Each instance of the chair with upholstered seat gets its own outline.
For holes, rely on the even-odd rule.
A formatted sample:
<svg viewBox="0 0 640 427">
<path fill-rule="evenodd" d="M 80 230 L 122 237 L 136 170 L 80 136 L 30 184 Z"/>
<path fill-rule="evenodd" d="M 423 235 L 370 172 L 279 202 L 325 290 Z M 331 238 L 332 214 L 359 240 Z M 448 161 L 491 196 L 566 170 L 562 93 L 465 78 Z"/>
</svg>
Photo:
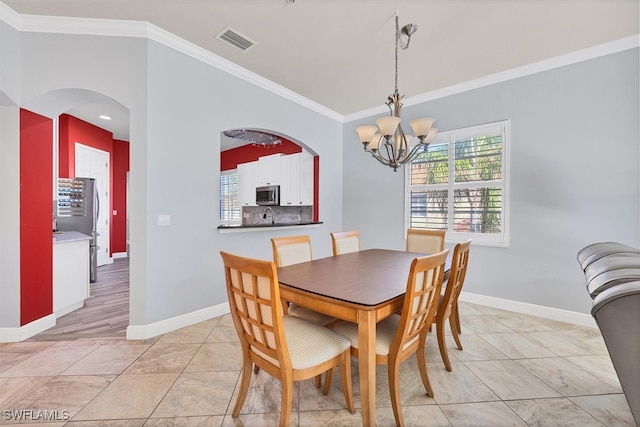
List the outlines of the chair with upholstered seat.
<svg viewBox="0 0 640 427">
<path fill-rule="evenodd" d="M 271 238 L 274 262 L 278 268 L 312 260 L 312 254 L 311 241 L 309 235 L 292 236 L 275 238 Z M 284 313 L 301 317 L 324 326 L 334 322 L 336 318 L 293 304 L 283 304 Z"/>
<path fill-rule="evenodd" d="M 354 252 L 358 252 L 360 249 L 359 236 L 358 231 L 343 231 L 341 232 L 331 232 L 332 248 L 334 256 Z"/>
<path fill-rule="evenodd" d="M 330 330 L 307 320 L 293 316 L 282 316 L 282 310 L 276 266 L 273 262 L 256 260 L 221 252 L 224 265 L 227 291 L 232 319 L 239 337 L 243 356 L 241 379 L 238 395 L 232 414 L 234 418 L 238 417 L 249 389 L 253 364 L 281 381 L 282 385 L 280 420 L 279 426 L 288 426 L 292 407 L 293 393 L 293 382 L 313 378 L 340 365 L 342 387 L 348 410 L 354 412 L 351 381 L 350 348 L 349 340 Z"/>
<path fill-rule="evenodd" d="M 400 405 L 400 387 L 399 382 L 400 370 L 400 363 L 415 353 L 417 358 L 421 378 L 428 396 L 433 398 L 434 394 L 429 382 L 427 372 L 425 346 L 427 334 L 437 308 L 443 280 L 448 249 L 433 255 L 415 258 L 411 265 L 408 277 L 405 297 L 401 314 L 394 314 L 376 324 L 376 364 L 388 365 L 388 377 L 391 400 L 396 423 L 399 427 L 404 425 L 403 417 Z M 351 352 L 352 356 L 358 356 L 358 328 L 355 323 L 347 322 L 339 322 L 331 328 L 336 332 L 348 338 L 351 342 Z"/>
<path fill-rule="evenodd" d="M 448 372 L 452 370 L 446 346 L 444 328 L 446 320 L 449 320 L 452 335 L 459 350 L 463 350 L 458 334 L 457 324 L 459 324 L 457 305 L 460 294 L 465 280 L 468 263 L 471 240 L 457 244 L 454 249 L 449 275 L 444 294 L 440 300 L 433 322 L 436 326 L 437 336 L 440 353 L 445 366 Z"/>
</svg>

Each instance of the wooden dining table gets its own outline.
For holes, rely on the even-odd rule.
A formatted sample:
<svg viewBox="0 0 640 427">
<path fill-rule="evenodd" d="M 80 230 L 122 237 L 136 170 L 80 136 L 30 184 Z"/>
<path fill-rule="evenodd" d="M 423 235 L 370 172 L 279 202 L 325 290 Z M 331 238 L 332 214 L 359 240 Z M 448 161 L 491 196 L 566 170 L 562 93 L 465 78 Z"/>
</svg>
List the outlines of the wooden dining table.
<svg viewBox="0 0 640 427">
<path fill-rule="evenodd" d="M 364 426 L 375 426 L 376 355 L 375 348 L 376 323 L 402 309 L 410 266 L 415 257 L 427 255 L 402 251 L 381 249 L 367 250 L 329 257 L 278 268 L 281 298 L 287 301 L 358 325 L 359 355 L 358 359 L 361 407 Z"/>
</svg>

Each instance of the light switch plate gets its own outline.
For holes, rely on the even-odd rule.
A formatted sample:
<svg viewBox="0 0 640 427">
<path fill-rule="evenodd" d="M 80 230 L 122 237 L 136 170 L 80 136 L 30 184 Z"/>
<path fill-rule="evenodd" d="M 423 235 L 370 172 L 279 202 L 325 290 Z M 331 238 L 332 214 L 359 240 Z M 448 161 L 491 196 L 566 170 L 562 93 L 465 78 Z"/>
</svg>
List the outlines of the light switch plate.
<svg viewBox="0 0 640 427">
<path fill-rule="evenodd" d="M 157 219 L 158 226 L 170 226 L 170 215 L 168 214 L 158 214 L 158 221 Z"/>
</svg>

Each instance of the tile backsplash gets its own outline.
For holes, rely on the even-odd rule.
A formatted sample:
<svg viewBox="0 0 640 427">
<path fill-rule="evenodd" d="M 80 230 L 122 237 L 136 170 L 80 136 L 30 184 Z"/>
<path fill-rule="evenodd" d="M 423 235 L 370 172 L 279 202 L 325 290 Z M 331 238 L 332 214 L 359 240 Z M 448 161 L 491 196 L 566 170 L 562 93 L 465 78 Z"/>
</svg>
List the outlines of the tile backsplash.
<svg viewBox="0 0 640 427">
<path fill-rule="evenodd" d="M 272 215 L 274 224 L 301 224 L 313 222 L 313 217 L 312 206 L 269 206 L 242 206 L 242 225 L 260 225 L 272 223 Z"/>
</svg>

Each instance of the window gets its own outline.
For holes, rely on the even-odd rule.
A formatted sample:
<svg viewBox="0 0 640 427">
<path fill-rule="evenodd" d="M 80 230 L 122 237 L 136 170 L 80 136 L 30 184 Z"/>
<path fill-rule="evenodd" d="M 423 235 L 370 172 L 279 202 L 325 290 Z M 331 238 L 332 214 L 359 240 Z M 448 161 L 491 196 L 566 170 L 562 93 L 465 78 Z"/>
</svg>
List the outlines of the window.
<svg viewBox="0 0 640 427">
<path fill-rule="evenodd" d="M 475 242 L 501 246 L 508 246 L 508 217 L 507 202 L 508 192 L 507 155 L 509 128 L 509 121 L 504 121 L 446 132 L 439 133 L 426 152 L 421 154 L 406 168 L 407 192 L 407 220 L 409 228 L 447 229 L 447 240 L 462 241 L 471 238 Z"/>
<path fill-rule="evenodd" d="M 238 177 L 237 170 L 226 171 L 221 172 L 220 181 L 220 219 L 222 224 L 226 224 L 241 223 L 239 200 L 238 199 Z"/>
</svg>

